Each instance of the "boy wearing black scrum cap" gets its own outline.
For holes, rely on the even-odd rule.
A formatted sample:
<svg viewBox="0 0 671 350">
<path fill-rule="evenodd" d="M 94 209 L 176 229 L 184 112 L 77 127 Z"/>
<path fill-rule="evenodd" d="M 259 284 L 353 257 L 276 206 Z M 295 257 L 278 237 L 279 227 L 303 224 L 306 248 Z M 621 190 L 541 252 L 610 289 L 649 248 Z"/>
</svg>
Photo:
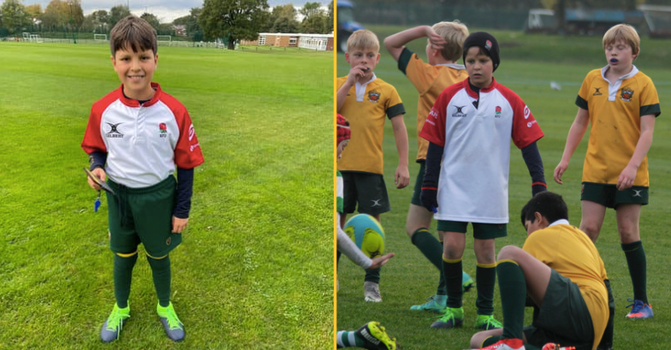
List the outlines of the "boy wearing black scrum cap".
<svg viewBox="0 0 671 350">
<path fill-rule="evenodd" d="M 492 75 L 500 63 L 498 42 L 487 32 L 475 32 L 466 39 L 463 46 L 463 60 L 470 78 L 445 89 L 437 99 L 419 135 L 430 142 L 426 160 L 426 169 L 420 197 L 423 206 L 435 212 L 439 232 L 444 236 L 443 265 L 447 288 L 447 307 L 442 317 L 431 325 L 435 328 L 449 328 L 460 327 L 465 319 L 462 304 L 462 258 L 465 247 L 465 236 L 468 222 L 473 224 L 474 246 L 476 261 L 477 311 L 476 328 L 487 330 L 502 327 L 493 317 L 493 300 L 496 277 L 495 238 L 507 236 L 508 208 L 508 182 L 511 139 L 520 148 L 532 178 L 532 195 L 546 190 L 542 161 L 536 143 L 544 135 L 527 106 L 517 94 L 496 82 Z"/>
</svg>

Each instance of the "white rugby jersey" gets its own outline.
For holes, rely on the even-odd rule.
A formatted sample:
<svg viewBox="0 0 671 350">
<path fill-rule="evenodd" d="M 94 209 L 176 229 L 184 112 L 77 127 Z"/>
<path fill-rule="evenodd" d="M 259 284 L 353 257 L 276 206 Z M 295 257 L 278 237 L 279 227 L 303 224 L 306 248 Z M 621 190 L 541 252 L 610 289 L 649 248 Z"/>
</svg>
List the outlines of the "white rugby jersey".
<svg viewBox="0 0 671 350">
<path fill-rule="evenodd" d="M 105 170 L 111 180 L 131 188 L 141 188 L 154 185 L 162 181 L 175 172 L 175 166 L 185 169 L 191 169 L 203 163 L 204 160 L 192 122 L 186 108 L 177 100 L 163 91 L 157 83 L 152 83 L 155 93 L 151 100 L 141 105 L 137 100 L 126 98 L 123 93 L 123 85 L 100 100 L 93 104 L 82 146 L 87 155 L 95 151 L 108 153 Z"/>
<path fill-rule="evenodd" d="M 477 109 L 472 103 L 478 99 L 478 93 L 473 92 L 467 79 L 445 89 L 440 95 L 433 107 L 421 132 L 420 136 L 437 145 L 444 147 L 441 170 L 438 187 L 438 212 L 434 215 L 437 220 L 499 224 L 508 223 L 508 190 L 510 147 L 510 139 L 519 148 L 523 148 L 544 136 L 541 130 L 529 109 L 519 96 L 494 80 L 490 86 L 480 90 Z"/>
</svg>

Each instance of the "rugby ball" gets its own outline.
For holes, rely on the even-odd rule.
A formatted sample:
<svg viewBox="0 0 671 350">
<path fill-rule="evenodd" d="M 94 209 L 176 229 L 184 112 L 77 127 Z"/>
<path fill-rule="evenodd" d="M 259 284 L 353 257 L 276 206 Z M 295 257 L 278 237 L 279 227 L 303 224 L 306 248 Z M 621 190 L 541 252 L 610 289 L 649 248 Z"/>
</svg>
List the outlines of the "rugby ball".
<svg viewBox="0 0 671 350">
<path fill-rule="evenodd" d="M 366 255 L 371 258 L 374 258 L 383 254 L 385 245 L 385 236 L 384 231 L 380 223 L 373 217 L 367 214 L 359 214 L 352 217 L 345 224 L 344 230 L 355 243 L 360 250 Z"/>
</svg>

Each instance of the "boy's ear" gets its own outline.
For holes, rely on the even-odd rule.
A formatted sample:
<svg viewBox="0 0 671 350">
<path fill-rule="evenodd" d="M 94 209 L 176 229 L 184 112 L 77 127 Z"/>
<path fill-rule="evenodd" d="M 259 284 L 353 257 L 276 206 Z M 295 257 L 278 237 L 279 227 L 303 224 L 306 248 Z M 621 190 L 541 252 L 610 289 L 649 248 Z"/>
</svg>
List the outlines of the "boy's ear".
<svg viewBox="0 0 671 350">
<path fill-rule="evenodd" d="M 348 52 L 345 52 L 345 54 L 346 62 L 349 63 L 349 56 Z"/>
<path fill-rule="evenodd" d="M 549 225 L 549 223 L 547 219 L 539 212 L 534 212 L 535 223 L 536 221 L 541 227 L 542 228 L 548 227 Z"/>
</svg>

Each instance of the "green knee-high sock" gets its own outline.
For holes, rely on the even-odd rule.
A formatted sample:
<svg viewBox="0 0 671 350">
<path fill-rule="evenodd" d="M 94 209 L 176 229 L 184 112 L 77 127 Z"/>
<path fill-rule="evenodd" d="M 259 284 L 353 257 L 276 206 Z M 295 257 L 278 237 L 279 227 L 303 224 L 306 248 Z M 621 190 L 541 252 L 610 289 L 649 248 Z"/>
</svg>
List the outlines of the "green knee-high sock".
<svg viewBox="0 0 671 350">
<path fill-rule="evenodd" d="M 133 255 L 124 254 L 121 256 L 117 254 L 114 255 L 114 291 L 117 304 L 119 308 L 126 308 L 128 305 L 128 301 L 130 293 L 132 276 L 132 271 L 137 260 L 137 252 L 131 254 Z"/>
<path fill-rule="evenodd" d="M 448 260 L 443 255 L 443 266 L 447 290 L 447 306 L 451 308 L 458 308 L 462 307 L 462 298 L 463 294 L 462 287 L 462 259 Z"/>
<path fill-rule="evenodd" d="M 147 258 L 152 270 L 152 274 L 156 292 L 159 300 L 159 304 L 163 307 L 169 306 L 170 300 L 170 293 L 171 275 L 170 260 L 168 255 L 160 259 L 157 259 L 147 256 Z"/>
<path fill-rule="evenodd" d="M 503 338 L 510 338 L 523 339 L 523 327 L 526 296 L 526 281 L 523 273 L 518 264 L 511 260 L 503 260 L 498 263 L 496 269 L 499 279 L 499 285 L 503 316 Z"/>
<path fill-rule="evenodd" d="M 356 333 L 356 331 L 338 331 L 337 334 L 337 348 L 358 347 L 363 347 L 365 344 L 364 340 L 359 337 Z"/>
<path fill-rule="evenodd" d="M 476 273 L 476 278 L 477 298 L 476 302 L 477 312 L 478 315 L 492 315 L 494 310 L 493 303 L 494 292 L 496 281 L 496 264 L 477 264 Z"/>
<path fill-rule="evenodd" d="M 411 240 L 412 242 L 422 253 L 440 272 L 439 285 L 438 284 L 437 294 L 442 295 L 446 295 L 446 291 L 442 265 L 442 256 L 443 248 L 442 243 L 437 240 L 426 228 L 420 228 L 413 233 Z"/>
<path fill-rule="evenodd" d="M 642 301 L 647 304 L 648 303 L 646 287 L 646 278 L 647 268 L 645 252 L 641 241 L 637 241 L 630 243 L 621 245 L 626 257 L 634 292 L 634 299 Z"/>
<path fill-rule="evenodd" d="M 367 282 L 371 282 L 378 283 L 379 285 L 380 279 L 380 274 L 381 268 L 377 268 L 379 269 L 370 270 L 366 270 L 365 278 L 364 281 Z"/>
</svg>

